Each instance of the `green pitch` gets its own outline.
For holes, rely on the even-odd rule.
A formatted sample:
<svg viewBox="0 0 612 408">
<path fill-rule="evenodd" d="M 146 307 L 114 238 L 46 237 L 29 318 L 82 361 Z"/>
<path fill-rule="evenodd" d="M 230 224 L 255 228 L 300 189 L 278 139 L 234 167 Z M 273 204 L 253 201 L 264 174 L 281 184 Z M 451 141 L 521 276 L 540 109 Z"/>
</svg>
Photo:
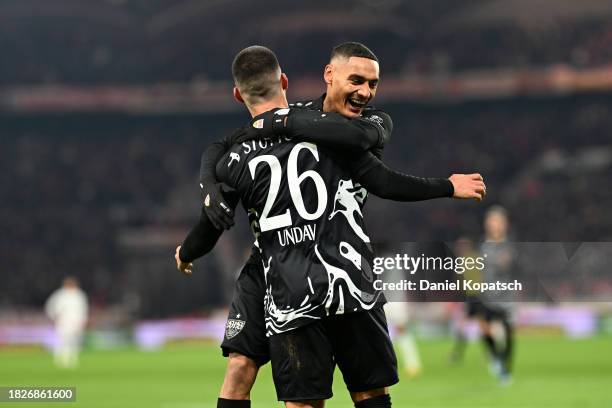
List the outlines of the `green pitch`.
<svg viewBox="0 0 612 408">
<path fill-rule="evenodd" d="M 410 381 L 404 375 L 400 383 L 392 388 L 393 407 L 420 407 L 513 408 L 612 407 L 612 338 L 600 338 L 574 341 L 556 338 L 519 338 L 517 346 L 516 373 L 512 386 L 501 388 L 489 374 L 480 344 L 470 344 L 463 363 L 452 365 L 448 363 L 450 341 L 419 342 L 425 367 L 422 376 Z M 217 346 L 189 345 L 177 345 L 159 351 L 145 352 L 134 350 L 84 352 L 80 368 L 74 371 L 61 371 L 54 368 L 50 355 L 42 352 L 21 351 L 17 352 L 0 351 L 0 386 L 75 386 L 77 390 L 77 403 L 0 403 L 0 407 L 72 407 L 95 408 L 99 407 L 162 408 L 214 408 L 226 361 L 219 354 Z M 253 408 L 282 407 L 275 398 L 269 365 L 261 372 L 252 394 Z M 337 374 L 334 386 L 334 398 L 327 403 L 328 407 L 352 407 L 340 376 Z"/>
</svg>

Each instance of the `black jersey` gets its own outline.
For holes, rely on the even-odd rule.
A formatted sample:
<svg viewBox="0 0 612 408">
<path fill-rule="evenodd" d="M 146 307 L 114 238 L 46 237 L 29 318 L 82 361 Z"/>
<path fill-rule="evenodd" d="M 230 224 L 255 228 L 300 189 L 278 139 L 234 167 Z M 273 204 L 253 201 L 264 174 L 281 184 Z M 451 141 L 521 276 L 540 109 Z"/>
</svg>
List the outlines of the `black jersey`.
<svg viewBox="0 0 612 408">
<path fill-rule="evenodd" d="M 217 164 L 217 179 L 234 188 L 257 229 L 256 234 L 259 247 L 262 253 L 266 284 L 265 310 L 267 336 L 293 329 L 326 316 L 368 310 L 385 301 L 381 292 L 374 289 L 371 265 L 373 256 L 369 238 L 364 226 L 362 211 L 364 191 L 356 186 L 348 170 L 336 164 L 330 151 L 310 143 L 296 143 L 282 136 L 272 140 L 246 142 L 232 147 Z"/>
</svg>

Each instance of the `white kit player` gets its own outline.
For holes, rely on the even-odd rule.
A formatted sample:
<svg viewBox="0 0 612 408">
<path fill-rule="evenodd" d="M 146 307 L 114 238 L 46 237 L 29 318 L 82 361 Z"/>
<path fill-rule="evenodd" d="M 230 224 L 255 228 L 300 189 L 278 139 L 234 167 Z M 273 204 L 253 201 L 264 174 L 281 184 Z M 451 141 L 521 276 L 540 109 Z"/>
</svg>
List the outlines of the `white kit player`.
<svg viewBox="0 0 612 408">
<path fill-rule="evenodd" d="M 385 291 L 385 295 L 388 301 L 384 306 L 385 311 L 388 323 L 395 328 L 395 332 L 394 341 L 399 348 L 401 357 L 403 361 L 405 374 L 410 378 L 418 377 L 422 370 L 422 364 L 415 337 L 413 330 L 410 326 L 410 306 L 409 299 L 406 292 L 389 291 Z M 399 282 L 406 278 L 405 271 L 398 269 L 392 269 L 385 272 L 387 282 Z M 404 253 L 410 253 L 414 251 L 414 244 L 409 244 L 404 247 Z"/>
<path fill-rule="evenodd" d="M 77 368 L 82 336 L 86 325 L 88 312 L 88 304 L 87 297 L 83 291 L 79 288 L 78 281 L 72 277 L 68 277 L 64 279 L 62 287 L 53 292 L 47 301 L 45 307 L 45 312 L 54 323 L 56 332 L 56 339 L 54 353 L 55 362 L 58 367 L 65 368 Z"/>
</svg>

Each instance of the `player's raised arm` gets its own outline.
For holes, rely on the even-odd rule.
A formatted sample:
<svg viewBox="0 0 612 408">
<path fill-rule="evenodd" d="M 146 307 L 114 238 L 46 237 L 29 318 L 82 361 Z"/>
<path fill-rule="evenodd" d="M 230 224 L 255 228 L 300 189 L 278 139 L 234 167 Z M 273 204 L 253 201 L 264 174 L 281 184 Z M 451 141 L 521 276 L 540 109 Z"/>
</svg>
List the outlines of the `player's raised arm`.
<svg viewBox="0 0 612 408">
<path fill-rule="evenodd" d="M 248 125 L 237 130 L 232 136 L 232 143 L 240 143 L 250 140 L 257 140 L 268 139 L 280 136 L 286 136 L 297 142 L 310 142 L 320 144 L 332 148 L 368 150 L 380 147 L 386 142 L 392 130 L 392 123 L 390 117 L 382 111 L 362 117 L 352 119 L 332 112 L 324 112 L 313 110 L 284 108 L 286 109 L 273 109 L 255 117 Z"/>
<path fill-rule="evenodd" d="M 486 187 L 480 174 L 454 174 L 449 179 L 443 178 L 423 178 L 405 174 L 392 170 L 371 153 L 367 153 L 357 160 L 342 157 L 337 159 L 351 170 L 356 179 L 373 194 L 381 198 L 397 201 L 419 201 L 438 198 L 450 197 L 462 199 L 468 199 L 472 198 L 481 201 L 486 193 Z"/>
</svg>

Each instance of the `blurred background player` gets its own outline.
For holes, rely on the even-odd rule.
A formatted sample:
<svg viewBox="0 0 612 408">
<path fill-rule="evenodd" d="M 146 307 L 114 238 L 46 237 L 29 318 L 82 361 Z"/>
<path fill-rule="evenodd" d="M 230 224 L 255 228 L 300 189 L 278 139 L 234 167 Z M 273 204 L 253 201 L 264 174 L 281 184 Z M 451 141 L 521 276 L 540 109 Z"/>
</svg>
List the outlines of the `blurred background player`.
<svg viewBox="0 0 612 408">
<path fill-rule="evenodd" d="M 409 378 L 414 378 L 421 374 L 422 370 L 422 363 L 416 340 L 414 329 L 411 325 L 411 310 L 408 296 L 406 291 L 391 291 L 387 290 L 384 292 L 388 302 L 384 307 L 389 325 L 394 329 L 393 339 L 396 346 L 399 350 L 399 358 L 403 366 L 403 370 Z M 406 278 L 404 269 L 389 269 L 384 273 L 388 276 L 384 279 L 390 282 L 399 282 Z M 410 248 L 406 247 L 406 253 L 410 253 Z"/>
<path fill-rule="evenodd" d="M 410 325 L 410 309 L 408 300 L 402 301 L 389 301 L 384 307 L 388 322 L 395 330 L 395 334 L 393 339 L 395 344 L 399 349 L 400 359 L 403 364 L 404 371 L 409 378 L 414 378 L 420 375 L 422 371 L 422 363 L 413 328 Z"/>
<path fill-rule="evenodd" d="M 491 371 L 499 380 L 502 385 L 507 385 L 511 382 L 512 360 L 514 341 L 514 330 L 511 319 L 513 297 L 510 291 L 500 292 L 490 291 L 481 297 L 482 302 L 476 302 L 474 314 L 478 316 L 484 340 L 491 358 Z M 509 282 L 516 267 L 514 245 L 508 241 L 508 218 L 506 210 L 500 206 L 493 206 L 485 214 L 484 223 L 485 237 L 480 249 L 480 256 L 485 257 L 485 266 L 482 277 L 483 282 Z"/>
<path fill-rule="evenodd" d="M 56 365 L 61 368 L 76 368 L 78 364 L 78 360 L 83 332 L 86 325 L 88 312 L 88 304 L 87 297 L 84 292 L 80 289 L 77 279 L 73 277 L 66 277 L 63 282 L 62 287 L 53 292 L 45 304 L 45 310 L 50 319 L 54 321 L 56 335 L 54 355 Z"/>
</svg>

